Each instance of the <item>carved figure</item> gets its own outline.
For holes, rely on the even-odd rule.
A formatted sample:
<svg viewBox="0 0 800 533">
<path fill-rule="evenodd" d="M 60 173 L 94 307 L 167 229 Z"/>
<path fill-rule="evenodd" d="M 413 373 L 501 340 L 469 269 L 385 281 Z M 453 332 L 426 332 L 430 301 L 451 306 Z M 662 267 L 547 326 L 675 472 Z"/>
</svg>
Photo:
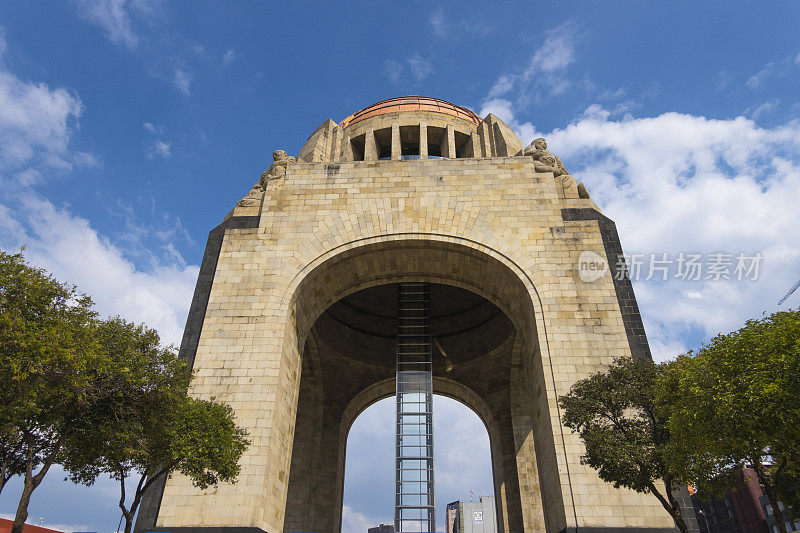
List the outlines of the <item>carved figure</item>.
<svg viewBox="0 0 800 533">
<path fill-rule="evenodd" d="M 537 138 L 532 141 L 530 145 L 523 150 L 523 155 L 532 157 L 534 161 L 534 167 L 537 172 L 552 172 L 557 175 L 558 169 L 555 156 L 547 150 L 547 144 L 545 139 L 541 138 Z"/>
<path fill-rule="evenodd" d="M 577 182 L 568 172 L 560 159 L 547 150 L 547 144 L 545 138 L 537 138 L 532 141 L 530 145 L 523 150 L 523 155 L 532 157 L 534 161 L 534 169 L 538 172 L 552 172 L 556 178 L 560 178 L 562 186 L 565 191 L 570 188 L 577 185 L 579 197 L 584 198 L 589 198 L 588 192 L 583 184 Z"/>
<path fill-rule="evenodd" d="M 261 195 L 264 191 L 260 183 L 256 183 L 251 189 L 245 197 L 237 202 L 237 206 L 241 207 L 256 206 L 260 205 L 261 199 Z"/>
<path fill-rule="evenodd" d="M 288 155 L 285 150 L 277 150 L 273 152 L 273 161 L 268 170 L 262 173 L 260 181 L 261 187 L 265 189 L 267 181 L 283 178 L 285 177 L 288 164 L 292 162 L 296 162 L 296 158 Z"/>
<path fill-rule="evenodd" d="M 555 177 L 561 177 L 563 185 L 567 188 L 576 182 L 566 170 L 560 159 L 547 150 L 547 144 L 545 139 L 541 138 L 537 138 L 531 142 L 531 144 L 524 149 L 523 155 L 532 157 L 534 161 L 534 167 L 537 172 L 552 172 Z"/>
</svg>

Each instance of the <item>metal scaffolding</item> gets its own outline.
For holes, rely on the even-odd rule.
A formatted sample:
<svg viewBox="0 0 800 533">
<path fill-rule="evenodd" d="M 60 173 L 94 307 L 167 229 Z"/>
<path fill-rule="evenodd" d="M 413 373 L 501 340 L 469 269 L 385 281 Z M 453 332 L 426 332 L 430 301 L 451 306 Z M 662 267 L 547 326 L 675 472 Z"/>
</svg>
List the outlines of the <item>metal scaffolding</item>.
<svg viewBox="0 0 800 533">
<path fill-rule="evenodd" d="M 432 359 L 430 321 L 430 283 L 400 283 L 398 290 L 398 332 L 396 378 L 396 479 L 395 502 L 395 533 L 435 533 L 432 402 Z"/>
</svg>

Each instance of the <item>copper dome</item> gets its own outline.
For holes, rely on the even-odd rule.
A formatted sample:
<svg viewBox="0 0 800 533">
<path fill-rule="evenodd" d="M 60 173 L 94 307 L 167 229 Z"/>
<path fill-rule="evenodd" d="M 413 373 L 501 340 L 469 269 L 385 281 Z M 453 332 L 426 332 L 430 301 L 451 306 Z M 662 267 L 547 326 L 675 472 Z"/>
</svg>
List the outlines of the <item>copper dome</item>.
<svg viewBox="0 0 800 533">
<path fill-rule="evenodd" d="M 428 97 L 416 96 L 405 96 L 385 100 L 371 105 L 349 116 L 340 122 L 339 127 L 345 128 L 359 121 L 380 115 L 408 111 L 425 111 L 453 116 L 471 122 L 477 126 L 482 121 L 475 113 L 468 109 L 443 100 Z"/>
</svg>

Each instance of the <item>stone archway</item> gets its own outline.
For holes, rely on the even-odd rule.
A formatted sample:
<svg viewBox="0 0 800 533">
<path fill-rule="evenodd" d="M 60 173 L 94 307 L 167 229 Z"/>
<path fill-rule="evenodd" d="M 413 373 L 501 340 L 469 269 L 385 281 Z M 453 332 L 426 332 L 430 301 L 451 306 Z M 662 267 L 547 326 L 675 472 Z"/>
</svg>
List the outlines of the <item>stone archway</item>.
<svg viewBox="0 0 800 533">
<path fill-rule="evenodd" d="M 562 428 L 556 399 L 578 381 L 601 369 L 619 355 L 651 356 L 615 226 L 580 188 L 533 154 L 526 155 L 510 130 L 490 114 L 484 120 L 449 102 L 413 97 L 384 102 L 358 112 L 339 125 L 329 120 L 312 134 L 296 161 L 281 157 L 209 236 L 180 351 L 196 372 L 189 394 L 228 402 L 252 441 L 242 458 L 239 482 L 201 491 L 179 474 L 149 488 L 137 518 L 136 532 L 221 533 L 232 527 L 241 533 L 278 533 L 284 529 L 288 503 L 297 495 L 291 478 L 292 455 L 323 442 L 321 430 L 332 424 L 329 442 L 338 442 L 342 416 L 327 417 L 314 410 L 307 425 L 300 390 L 328 377 L 330 364 L 310 364 L 316 349 L 322 357 L 325 347 L 313 331 L 317 320 L 328 308 L 357 291 L 392 283 L 422 281 L 465 289 L 487 300 L 504 314 L 513 327 L 514 340 L 503 359 L 508 380 L 504 410 L 506 445 L 495 447 L 504 464 L 514 468 L 520 503 L 516 503 L 512 483 L 506 483 L 506 529 L 549 532 L 670 531 L 674 523 L 655 497 L 604 483 L 581 459 L 584 448 L 579 437 Z M 585 251 L 598 255 L 609 268 L 601 277 L 586 282 L 580 275 Z M 402 159 L 402 126 L 419 132 L 419 159 Z M 313 504 L 335 509 L 339 482 L 331 481 L 328 495 Z M 423 147 L 430 144 L 449 159 L 427 159 Z M 493 406 L 485 391 L 461 382 Z M 355 161 L 355 152 L 363 138 L 363 161 Z M 326 521 L 325 532 L 338 528 L 338 519 Z M 339 451 L 333 450 L 329 464 L 337 464 Z M 378 161 L 386 152 L 396 159 Z M 384 379 L 376 371 L 372 383 Z"/>
<path fill-rule="evenodd" d="M 379 301 L 393 283 L 424 280 L 438 285 L 448 301 L 467 298 L 468 312 L 452 318 L 450 322 L 480 322 L 461 334 L 461 346 L 455 336 L 447 337 L 449 344 L 437 348 L 451 353 L 434 364 L 434 392 L 456 399 L 474 410 L 486 425 L 490 438 L 498 523 L 503 531 L 561 530 L 565 521 L 562 488 L 556 466 L 556 446 L 550 418 L 553 407 L 547 400 L 548 385 L 541 353 L 546 342 L 536 323 L 538 302 L 530 282 L 515 272 L 506 259 L 476 245 L 449 238 L 397 236 L 346 247 L 316 261 L 298 281 L 289 306 L 295 319 L 284 341 L 284 356 L 298 360 L 300 372 L 291 461 L 288 476 L 284 531 L 338 531 L 341 525 L 345 448 L 350 425 L 362 410 L 380 399 L 394 394 L 393 358 L 388 365 L 365 357 L 364 353 L 387 354 L 375 332 L 363 332 L 364 323 L 342 324 L 341 313 L 355 307 L 348 301 L 366 305 Z M 488 338 L 481 349 L 467 348 L 464 341 Z M 366 340 L 351 338 L 360 325 Z M 341 343 L 336 339 L 337 334 L 350 336 Z M 349 345 L 362 354 L 346 353 Z M 471 350 L 468 358 L 458 354 Z"/>
</svg>

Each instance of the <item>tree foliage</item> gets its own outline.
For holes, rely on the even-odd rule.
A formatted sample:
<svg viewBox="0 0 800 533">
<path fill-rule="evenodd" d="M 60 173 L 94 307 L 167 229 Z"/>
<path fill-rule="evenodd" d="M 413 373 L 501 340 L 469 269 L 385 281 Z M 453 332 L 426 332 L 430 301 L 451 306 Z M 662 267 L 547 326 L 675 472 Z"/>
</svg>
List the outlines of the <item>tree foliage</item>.
<svg viewBox="0 0 800 533">
<path fill-rule="evenodd" d="M 44 271 L 26 265 L 21 254 L 10 254 L 0 251 L 0 382 L 4 383 L 0 391 L 0 431 L 4 435 L 1 454 L 7 469 L 4 475 L 22 474 L 24 482 L 13 528 L 13 533 L 20 533 L 27 517 L 27 506 L 33 491 L 41 482 L 51 466 L 61 460 L 66 440 L 78 429 L 84 415 L 102 393 L 94 378 L 104 364 L 93 334 L 96 318 L 90 298 L 77 292 L 75 287 L 60 283 Z"/>
<path fill-rule="evenodd" d="M 732 486 L 736 470 L 748 464 L 757 471 L 775 511 L 779 529 L 784 530 L 784 518 L 777 502 L 778 498 L 789 504 L 793 514 L 797 512 L 798 470 L 800 466 L 800 341 L 800 310 L 776 313 L 760 320 L 749 320 L 744 327 L 731 333 L 717 336 L 693 356 L 682 356 L 666 370 L 659 392 L 659 401 L 663 410 L 669 412 L 669 423 L 672 439 L 668 452 L 670 462 L 703 491 L 719 495 Z"/>
<path fill-rule="evenodd" d="M 679 504 L 673 494 L 681 481 L 665 459 L 665 452 L 670 440 L 668 419 L 655 408 L 655 392 L 662 369 L 649 359 L 620 358 L 614 361 L 608 369 L 574 384 L 569 393 L 559 398 L 563 413 L 562 420 L 565 426 L 579 433 L 585 445 L 585 452 L 580 461 L 597 470 L 600 478 L 607 482 L 639 492 L 652 493 L 670 514 L 680 531 L 687 531 Z"/>
<path fill-rule="evenodd" d="M 0 483 L 17 474 L 25 477 L 12 533 L 21 533 L 31 496 L 53 464 L 62 464 L 72 480 L 90 484 L 102 473 L 120 481 L 121 495 L 119 505 L 126 520 L 126 533 L 130 530 L 142 496 L 153 483 L 176 471 L 190 477 L 196 486 L 203 488 L 225 481 L 234 481 L 239 473 L 238 460 L 248 444 L 245 431 L 236 426 L 231 408 L 217 401 L 191 398 L 187 392 L 192 375 L 172 347 L 163 347 L 156 331 L 115 317 L 101 321 L 92 308 L 92 301 L 73 287 L 57 281 L 44 271 L 26 265 L 21 254 L 0 253 L 0 379 L 5 384 L 0 390 Z M 131 502 L 127 503 L 124 480 L 133 475 L 140 476 Z"/>
<path fill-rule="evenodd" d="M 190 378 L 185 362 L 170 348 L 162 348 L 158 334 L 153 330 L 129 323 L 119 318 L 112 318 L 100 324 L 98 339 L 110 362 L 106 386 L 115 392 L 96 405 L 86 426 L 75 434 L 75 442 L 65 464 L 72 480 L 91 485 L 100 474 L 107 474 L 119 481 L 121 491 L 119 505 L 126 522 L 125 531 L 129 533 L 143 495 L 156 481 L 176 471 L 188 476 L 197 487 L 205 488 L 221 481 L 234 481 L 239 473 L 238 460 L 248 444 L 245 431 L 237 427 L 230 407 L 214 400 L 191 399 L 186 393 Z M 128 504 L 125 483 L 130 476 L 138 476 L 132 500 Z"/>
</svg>

